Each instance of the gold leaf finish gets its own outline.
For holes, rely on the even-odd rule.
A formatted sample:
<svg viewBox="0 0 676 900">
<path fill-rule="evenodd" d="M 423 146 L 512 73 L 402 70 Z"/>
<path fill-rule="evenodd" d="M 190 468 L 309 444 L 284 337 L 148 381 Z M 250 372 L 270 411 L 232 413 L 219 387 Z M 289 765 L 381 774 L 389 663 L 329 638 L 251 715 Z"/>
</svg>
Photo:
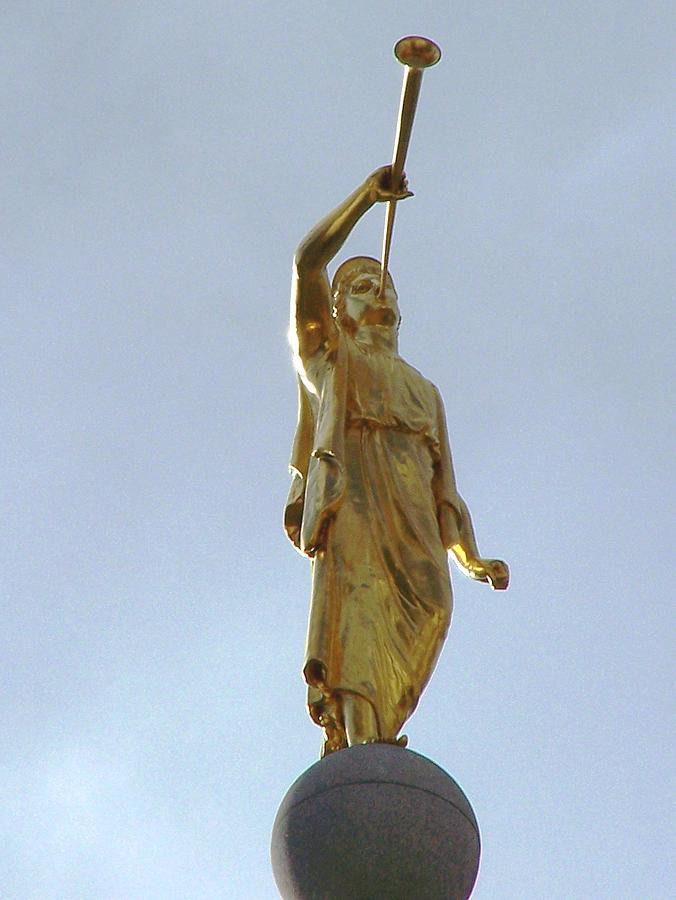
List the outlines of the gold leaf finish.
<svg viewBox="0 0 676 900">
<path fill-rule="evenodd" d="M 358 220 L 377 202 L 395 202 L 410 196 L 404 174 L 393 183 L 391 166 L 377 170 L 303 239 L 294 257 L 290 336 L 298 376 L 299 414 L 291 461 L 292 483 L 285 512 L 285 530 L 299 551 L 312 559 L 312 593 L 304 668 L 310 717 L 325 730 L 324 754 L 355 744 L 379 741 L 405 743 L 399 732 L 415 708 L 435 666 L 451 621 L 452 597 L 447 551 L 466 575 L 499 590 L 507 588 L 510 572 L 503 561 L 480 558 L 468 508 L 457 491 L 441 398 L 437 388 L 398 354 L 399 307 L 397 294 L 389 273 L 381 286 L 381 264 L 372 257 L 356 257 L 341 264 L 330 286 L 326 266 L 335 257 Z"/>
</svg>

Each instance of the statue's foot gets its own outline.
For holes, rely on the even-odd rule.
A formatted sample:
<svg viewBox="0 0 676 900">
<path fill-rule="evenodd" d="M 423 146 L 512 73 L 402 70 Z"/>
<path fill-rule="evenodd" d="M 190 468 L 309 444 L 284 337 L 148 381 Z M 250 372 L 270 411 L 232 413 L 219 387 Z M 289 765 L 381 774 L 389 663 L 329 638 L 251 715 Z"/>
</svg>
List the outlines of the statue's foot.
<svg viewBox="0 0 676 900">
<path fill-rule="evenodd" d="M 327 728 L 325 731 L 326 737 L 321 750 L 320 758 L 323 758 L 329 754 L 347 748 L 348 744 L 344 734 L 336 730 L 332 729 L 330 734 Z"/>
<path fill-rule="evenodd" d="M 369 738 L 360 743 L 368 744 L 373 743 L 381 743 L 399 746 L 403 748 L 407 747 L 408 743 L 408 738 L 405 734 L 397 738 Z"/>
</svg>

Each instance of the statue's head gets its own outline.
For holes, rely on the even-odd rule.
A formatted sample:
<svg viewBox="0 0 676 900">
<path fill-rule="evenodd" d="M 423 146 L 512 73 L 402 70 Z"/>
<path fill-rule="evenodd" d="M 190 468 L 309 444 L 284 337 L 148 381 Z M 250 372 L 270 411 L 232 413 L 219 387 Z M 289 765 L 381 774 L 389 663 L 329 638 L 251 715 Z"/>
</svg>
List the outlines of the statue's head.
<svg viewBox="0 0 676 900">
<path fill-rule="evenodd" d="M 359 327 L 370 326 L 397 331 L 401 320 L 397 295 L 391 276 L 388 274 L 384 292 L 382 296 L 378 293 L 381 267 L 378 260 L 368 257 L 354 257 L 341 264 L 334 276 L 332 286 L 334 305 L 334 315 L 339 326 L 348 332 L 355 333 Z"/>
</svg>

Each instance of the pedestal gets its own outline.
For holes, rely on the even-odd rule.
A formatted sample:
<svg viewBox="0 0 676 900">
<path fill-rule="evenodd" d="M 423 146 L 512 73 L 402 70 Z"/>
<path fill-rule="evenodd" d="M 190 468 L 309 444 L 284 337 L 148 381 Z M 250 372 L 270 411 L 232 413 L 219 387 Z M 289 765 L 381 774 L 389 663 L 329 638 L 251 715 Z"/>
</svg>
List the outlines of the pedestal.
<svg viewBox="0 0 676 900">
<path fill-rule="evenodd" d="M 480 851 L 479 827 L 469 802 L 456 782 L 434 763 L 417 753 L 385 743 L 358 746 L 331 754 L 307 770 L 289 789 L 278 811 L 272 834 L 272 865 L 279 890 L 284 900 L 378 900 L 465 900 L 470 896 L 478 871 Z"/>
</svg>

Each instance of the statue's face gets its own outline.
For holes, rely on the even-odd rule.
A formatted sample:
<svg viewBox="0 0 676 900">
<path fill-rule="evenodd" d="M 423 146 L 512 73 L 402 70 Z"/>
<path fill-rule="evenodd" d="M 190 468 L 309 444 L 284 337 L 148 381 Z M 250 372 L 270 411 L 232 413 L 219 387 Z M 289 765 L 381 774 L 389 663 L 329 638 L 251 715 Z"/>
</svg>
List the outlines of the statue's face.
<svg viewBox="0 0 676 900">
<path fill-rule="evenodd" d="M 345 311 L 350 318 L 359 325 L 378 326 L 390 328 L 395 328 L 399 325 L 400 315 L 397 294 L 389 278 L 382 296 L 378 293 L 379 283 L 379 274 L 372 272 L 363 272 L 357 274 L 343 295 Z"/>
</svg>

